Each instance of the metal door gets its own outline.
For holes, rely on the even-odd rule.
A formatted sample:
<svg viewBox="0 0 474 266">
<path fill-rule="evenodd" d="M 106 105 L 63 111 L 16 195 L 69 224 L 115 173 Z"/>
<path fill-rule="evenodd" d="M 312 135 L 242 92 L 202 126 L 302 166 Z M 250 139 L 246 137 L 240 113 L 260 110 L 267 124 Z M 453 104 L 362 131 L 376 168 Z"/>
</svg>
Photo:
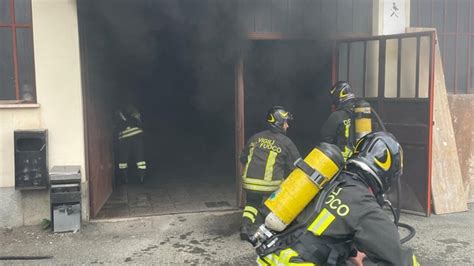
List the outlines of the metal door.
<svg viewBox="0 0 474 266">
<path fill-rule="evenodd" d="M 110 124 L 110 118 L 104 104 L 101 101 L 100 91 L 95 87 L 93 92 L 91 87 L 86 97 L 86 114 L 87 120 L 86 124 L 87 138 L 86 148 L 87 158 L 87 169 L 89 180 L 89 190 L 91 213 L 91 217 L 95 217 L 112 193 L 112 179 L 114 175 L 114 163 L 112 143 L 112 133 L 110 129 L 113 128 Z"/>
<path fill-rule="evenodd" d="M 86 2 L 78 5 L 79 31 L 80 42 L 82 82 L 83 88 L 84 110 L 84 119 L 86 143 L 86 171 L 89 183 L 90 214 L 92 218 L 96 216 L 111 194 L 113 189 L 114 164 L 113 149 L 113 128 L 111 116 L 107 101 L 110 97 L 99 80 L 94 80 L 98 75 L 91 76 L 89 73 L 101 71 L 100 66 L 89 62 L 89 58 L 88 47 L 92 44 L 88 39 L 88 27 L 92 26 L 85 18 L 84 14 L 88 12 Z"/>
<path fill-rule="evenodd" d="M 434 64 L 434 52 L 435 38 L 434 31 L 421 32 L 360 38 L 342 39 L 335 40 L 333 53 L 332 80 L 348 80 L 354 87 L 358 96 L 365 98 L 380 115 L 388 131 L 392 132 L 402 144 L 404 151 L 404 173 L 401 179 L 402 186 L 401 195 L 401 207 L 406 211 L 422 213 L 429 217 L 431 210 L 430 184 L 431 176 L 431 154 L 433 110 Z M 395 193 L 389 195 L 392 199 Z"/>
</svg>

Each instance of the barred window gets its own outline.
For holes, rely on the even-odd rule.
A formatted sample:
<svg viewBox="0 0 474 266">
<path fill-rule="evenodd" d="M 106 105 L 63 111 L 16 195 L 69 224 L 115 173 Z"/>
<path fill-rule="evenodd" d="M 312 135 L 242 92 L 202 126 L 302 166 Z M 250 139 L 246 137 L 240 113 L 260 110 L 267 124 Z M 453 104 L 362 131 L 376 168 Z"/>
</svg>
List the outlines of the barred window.
<svg viewBox="0 0 474 266">
<path fill-rule="evenodd" d="M 32 19 L 31 0 L 0 0 L 0 101 L 5 101 L 17 103 L 28 102 L 36 102 L 36 93 L 34 63 L 33 50 Z"/>
</svg>

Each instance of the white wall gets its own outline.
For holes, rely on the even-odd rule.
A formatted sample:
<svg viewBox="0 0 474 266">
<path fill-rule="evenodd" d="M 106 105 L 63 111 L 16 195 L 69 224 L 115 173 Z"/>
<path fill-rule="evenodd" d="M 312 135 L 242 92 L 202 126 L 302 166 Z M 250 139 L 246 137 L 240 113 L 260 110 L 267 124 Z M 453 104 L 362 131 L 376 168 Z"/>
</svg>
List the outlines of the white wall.
<svg viewBox="0 0 474 266">
<path fill-rule="evenodd" d="M 34 55 L 36 78 L 37 105 L 0 105 L 0 192 L 9 204 L 0 204 L 0 227 L 36 224 L 43 218 L 49 218 L 49 195 L 47 191 L 35 192 L 19 192 L 14 190 L 14 171 L 13 130 L 18 129 L 30 129 L 43 128 L 48 130 L 48 163 L 50 168 L 55 165 L 81 165 L 82 180 L 86 181 L 85 168 L 85 146 L 79 44 L 76 0 L 32 0 Z M 83 209 L 88 210 L 88 200 L 86 197 L 83 201 Z M 83 189 L 87 190 L 87 186 L 83 184 Z"/>
<path fill-rule="evenodd" d="M 76 0 L 32 0 L 33 10 L 34 44 L 36 75 L 38 102 L 41 106 L 41 123 L 43 127 L 48 129 L 49 143 L 49 161 L 50 167 L 57 165 L 82 165 L 83 180 L 85 180 L 84 170 L 85 160 L 84 133 L 80 62 Z"/>
</svg>

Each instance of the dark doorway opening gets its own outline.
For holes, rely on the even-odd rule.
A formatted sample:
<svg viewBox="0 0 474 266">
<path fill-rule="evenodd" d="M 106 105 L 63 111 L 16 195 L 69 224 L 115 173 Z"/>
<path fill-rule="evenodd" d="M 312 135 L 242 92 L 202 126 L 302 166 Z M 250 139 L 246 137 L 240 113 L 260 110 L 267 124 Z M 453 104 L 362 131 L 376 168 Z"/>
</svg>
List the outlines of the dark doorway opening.
<svg viewBox="0 0 474 266">
<path fill-rule="evenodd" d="M 241 50 L 247 41 L 234 22 L 234 15 L 227 13 L 233 10 L 229 4 L 213 5 L 206 3 L 183 1 L 80 1 L 79 6 L 79 17 L 86 111 L 88 162 L 91 202 L 91 216 L 97 218 L 109 218 L 236 208 L 234 154 L 234 67 Z M 117 160 L 116 144 L 112 124 L 114 111 L 122 103 L 132 103 L 140 110 L 144 123 L 145 150 L 148 174 L 144 185 L 139 185 L 132 171 L 129 185 L 121 185 L 115 171 Z"/>
<path fill-rule="evenodd" d="M 326 41 L 302 40 L 276 38 L 254 40 L 243 31 L 235 10 L 237 1 L 129 1 L 121 0 L 99 1 L 86 0 L 78 3 L 86 117 L 87 155 L 91 208 L 91 216 L 97 218 L 123 217 L 235 208 L 240 204 L 240 176 L 235 174 L 240 165 L 235 163 L 236 155 L 240 149 L 244 133 L 246 138 L 265 127 L 265 112 L 273 105 L 283 105 L 293 112 L 296 117 L 288 133 L 304 156 L 319 140 L 319 131 L 330 110 L 327 89 L 330 85 L 330 51 Z M 114 158 L 113 115 L 118 105 L 123 102 L 136 104 L 143 116 L 148 178 L 144 187 L 132 176 L 129 185 L 119 185 Z M 240 107 L 245 101 L 245 133 L 238 126 L 242 125 Z M 241 100 L 237 88 L 242 88 L 246 97 Z"/>
</svg>

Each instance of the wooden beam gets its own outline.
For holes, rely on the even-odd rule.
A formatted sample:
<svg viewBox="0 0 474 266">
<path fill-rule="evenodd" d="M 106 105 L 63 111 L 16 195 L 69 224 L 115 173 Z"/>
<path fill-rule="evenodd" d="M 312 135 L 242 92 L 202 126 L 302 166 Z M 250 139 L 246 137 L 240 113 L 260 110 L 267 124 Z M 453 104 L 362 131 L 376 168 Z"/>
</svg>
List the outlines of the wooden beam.
<svg viewBox="0 0 474 266">
<path fill-rule="evenodd" d="M 237 61 L 235 67 L 235 156 L 236 178 L 237 203 L 239 207 L 243 207 L 245 202 L 245 197 L 244 199 L 241 181 L 242 170 L 242 166 L 239 159 L 240 154 L 243 149 L 245 140 L 244 132 L 244 80 L 243 73 L 244 65 L 243 58 L 244 57 L 240 56 Z"/>
</svg>

